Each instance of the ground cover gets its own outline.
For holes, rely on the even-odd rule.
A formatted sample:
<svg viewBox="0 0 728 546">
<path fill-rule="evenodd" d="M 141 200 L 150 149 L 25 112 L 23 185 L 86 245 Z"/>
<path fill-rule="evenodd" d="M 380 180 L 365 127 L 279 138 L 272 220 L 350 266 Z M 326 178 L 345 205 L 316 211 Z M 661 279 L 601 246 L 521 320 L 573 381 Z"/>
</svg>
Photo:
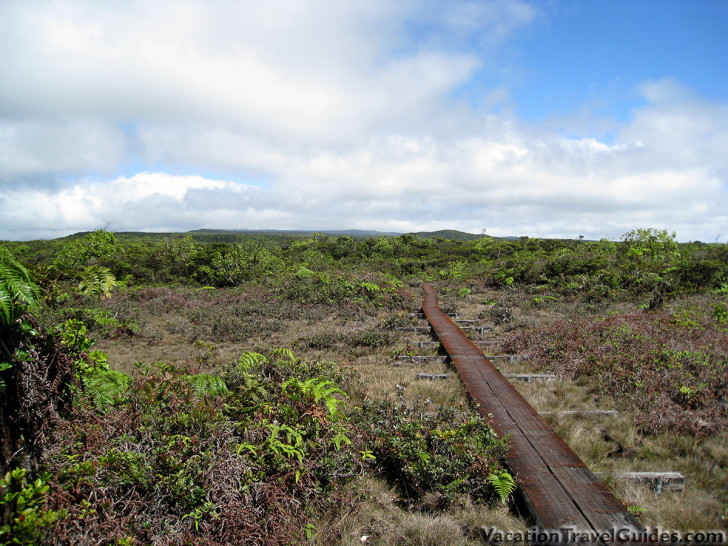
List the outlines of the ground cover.
<svg viewBox="0 0 728 546">
<path fill-rule="evenodd" d="M 524 530 L 530 522 L 510 514 L 498 491 L 503 444 L 474 413 L 456 376 L 446 363 L 407 364 L 393 360 L 397 355 L 434 353 L 417 345 L 430 339 L 396 330 L 418 322 L 407 314 L 421 304 L 420 281 L 436 281 L 442 307 L 494 328 L 475 337 L 487 354 L 518 354 L 522 359 L 498 362 L 506 372 L 550 372 L 561 376 L 556 383 L 517 385 L 538 410 L 619 408 L 619 419 L 547 417 L 592 469 L 609 475 L 618 470 L 678 470 L 687 476 L 686 492 L 662 494 L 613 482 L 616 492 L 646 524 L 679 529 L 726 528 L 726 342 L 728 255 L 722 245 L 677 245 L 667 233 L 646 230 L 627 234 L 621 243 L 535 240 L 497 241 L 486 238 L 465 242 L 407 236 L 358 240 L 320 236 L 291 240 L 202 243 L 190 237 L 118 241 L 102 232 L 60 243 L 10 245 L 26 266 L 4 253 L 3 389 L 16 388 L 26 362 L 41 354 L 65 354 L 73 376 L 48 411 L 31 420 L 43 431 L 37 442 L 4 429 L 4 470 L 3 541 L 13 532 L 41 538 L 53 533 L 67 541 L 182 543 L 186 540 L 267 542 L 372 543 L 433 544 L 478 544 L 481 526 Z M 422 372 L 450 374 L 445 381 L 418 381 Z M 18 522 L 18 495 L 28 499 L 24 526 Z M 243 354 L 261 354 L 259 363 L 241 364 Z M 3 422 L 13 413 L 5 396 Z M 53 448 L 39 440 L 53 434 Z"/>
</svg>

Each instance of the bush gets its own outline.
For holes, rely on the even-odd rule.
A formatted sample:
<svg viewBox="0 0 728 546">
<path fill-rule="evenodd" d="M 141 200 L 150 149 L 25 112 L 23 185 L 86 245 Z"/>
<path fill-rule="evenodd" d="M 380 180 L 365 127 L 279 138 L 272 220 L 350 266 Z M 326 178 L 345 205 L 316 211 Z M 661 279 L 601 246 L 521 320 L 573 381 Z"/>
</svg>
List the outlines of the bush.
<svg viewBox="0 0 728 546">
<path fill-rule="evenodd" d="M 292 543 L 306 540 L 303 530 L 311 511 L 335 499 L 341 484 L 361 471 L 361 459 L 353 444 L 354 433 L 344 417 L 346 396 L 335 381 L 339 377 L 329 365 L 301 362 L 289 351 L 277 350 L 268 355 L 246 353 L 222 375 L 196 375 L 166 364 L 140 368 L 141 375 L 123 395 L 116 398 L 114 412 L 100 413 L 96 407 L 80 401 L 74 418 L 64 421 L 46 460 L 56 484 L 50 496 L 53 510 L 66 509 L 70 517 L 57 523 L 53 540 L 70 543 L 84 542 L 111 543 L 121 537 L 144 543 L 175 541 L 181 543 Z M 85 449 L 77 450 L 81 440 Z"/>
<path fill-rule="evenodd" d="M 390 330 L 374 329 L 367 330 L 353 333 L 346 336 L 346 342 L 352 346 L 357 347 L 378 348 L 392 345 L 399 340 L 399 336 L 394 332 Z"/>
<path fill-rule="evenodd" d="M 489 477 L 500 470 L 500 463 L 507 450 L 507 442 L 497 437 L 488 423 L 477 414 L 471 414 L 459 419 L 451 412 L 442 410 L 436 415 L 424 415 L 418 407 L 409 407 L 398 401 L 365 402 L 353 417 L 362 428 L 375 461 L 375 468 L 397 487 L 402 499 L 408 504 L 418 501 L 429 491 L 451 500 L 457 495 L 467 493 L 478 503 L 499 498 Z"/>
<path fill-rule="evenodd" d="M 727 358 L 728 332 L 718 324 L 708 311 L 689 306 L 660 312 L 617 315 L 569 321 L 557 321 L 541 328 L 519 331 L 509 335 L 502 346 L 504 351 L 515 354 L 528 352 L 530 360 L 545 369 L 572 378 L 587 376 L 602 392 L 615 396 L 622 406 L 638 413 L 637 419 L 648 433 L 666 429 L 707 432 L 699 423 L 719 423 L 725 420 L 725 386 L 728 382 Z"/>
</svg>

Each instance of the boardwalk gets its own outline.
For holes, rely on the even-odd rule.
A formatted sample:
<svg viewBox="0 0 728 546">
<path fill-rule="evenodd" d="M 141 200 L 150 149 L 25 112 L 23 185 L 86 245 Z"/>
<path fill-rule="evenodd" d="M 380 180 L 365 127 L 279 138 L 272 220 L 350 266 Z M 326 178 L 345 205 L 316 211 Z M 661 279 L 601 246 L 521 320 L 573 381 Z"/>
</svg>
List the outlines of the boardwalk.
<svg viewBox="0 0 728 546">
<path fill-rule="evenodd" d="M 608 535 L 627 530 L 639 532 L 643 527 L 595 476 L 563 440 L 558 437 L 544 420 L 467 337 L 454 322 L 443 313 L 438 305 L 437 297 L 431 285 L 424 284 L 425 297 L 422 309 L 482 415 L 487 418 L 492 417 L 493 427 L 499 435 L 510 434 L 511 448 L 507 455 L 507 462 L 518 483 L 529 511 L 540 528 L 546 530 L 574 529 L 579 532 Z"/>
</svg>

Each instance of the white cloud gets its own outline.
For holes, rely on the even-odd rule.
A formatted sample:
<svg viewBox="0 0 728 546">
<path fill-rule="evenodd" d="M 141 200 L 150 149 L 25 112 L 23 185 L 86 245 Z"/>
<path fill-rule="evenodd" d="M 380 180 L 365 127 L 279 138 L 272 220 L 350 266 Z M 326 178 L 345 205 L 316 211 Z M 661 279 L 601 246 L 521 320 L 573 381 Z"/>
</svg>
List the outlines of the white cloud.
<svg viewBox="0 0 728 546">
<path fill-rule="evenodd" d="M 28 177 L 40 176 L 55 172 L 81 174 L 91 171 L 101 172 L 105 174 L 111 173 L 123 156 L 126 145 L 125 138 L 121 131 L 104 123 L 80 120 L 43 122 L 39 121 L 3 121 L 0 117 L 0 184 Z"/>
<path fill-rule="evenodd" d="M 14 75 L 0 80 L 0 94 L 3 98 L 0 114 L 15 116 L 96 116 L 112 121 L 142 120 L 150 122 L 221 125 L 279 139 L 322 139 L 329 142 L 355 135 L 387 120 L 413 119 L 454 86 L 463 83 L 478 61 L 472 55 L 418 50 L 393 58 L 384 55 L 396 43 L 401 24 L 378 25 L 404 10 L 383 2 L 274 2 L 260 3 L 133 1 L 126 3 L 47 2 L 13 3 L 5 6 L 0 31 L 0 73 Z"/>
<path fill-rule="evenodd" d="M 728 174 L 728 155 L 725 151 L 728 140 L 728 103 L 714 103 L 702 100 L 673 80 L 647 81 L 641 87 L 648 104 L 635 110 L 632 122 L 620 132 L 619 139 L 623 142 L 639 143 L 631 157 L 633 161 L 644 167 L 652 167 L 659 165 L 665 168 L 705 167 L 725 178 Z"/>
<path fill-rule="evenodd" d="M 178 0 L 108 2 L 50 1 L 0 3 L 0 75 L 0 113 L 0 237 L 54 236 L 110 224 L 111 229 L 278 228 L 368 228 L 403 231 L 452 227 L 497 235 L 616 236 L 636 226 L 675 228 L 683 239 L 708 238 L 728 230 L 726 184 L 728 176 L 728 104 L 702 100 L 673 80 L 647 81 L 639 87 L 645 102 L 626 123 L 610 122 L 611 139 L 600 138 L 565 120 L 561 128 L 527 125 L 509 113 L 489 114 L 491 106 L 509 103 L 509 90 L 496 82 L 482 93 L 482 110 L 455 99 L 458 90 L 492 62 L 510 38 L 540 17 L 529 2 L 341 1 L 275 1 L 263 3 Z M 218 172 L 220 180 L 164 174 L 164 165 L 176 172 Z M 134 161 L 154 167 L 160 172 L 118 174 Z M 231 181 L 246 178 L 266 180 L 264 189 Z"/>
<path fill-rule="evenodd" d="M 41 236 L 59 236 L 63 234 L 108 225 L 114 230 L 149 230 L 153 231 L 186 229 L 190 223 L 213 227 L 218 221 L 228 225 L 237 216 L 238 220 L 246 214 L 257 215 L 252 206 L 261 204 L 259 188 L 245 185 L 193 176 L 173 176 L 162 173 L 141 173 L 130 178 L 122 177 L 109 181 L 81 180 L 66 187 L 51 191 L 20 189 L 6 192 L 4 196 L 8 213 L 0 220 L 0 231 L 11 231 L 24 221 L 28 210 L 34 210 L 33 230 Z"/>
</svg>

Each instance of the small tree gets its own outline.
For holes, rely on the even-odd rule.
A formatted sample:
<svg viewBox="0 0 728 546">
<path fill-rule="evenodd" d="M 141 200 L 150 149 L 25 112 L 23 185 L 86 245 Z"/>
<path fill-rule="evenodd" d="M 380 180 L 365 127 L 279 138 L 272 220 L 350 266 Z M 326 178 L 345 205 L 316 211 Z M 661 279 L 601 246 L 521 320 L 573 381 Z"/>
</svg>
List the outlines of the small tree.
<svg viewBox="0 0 728 546">
<path fill-rule="evenodd" d="M 622 247 L 628 257 L 638 257 L 645 262 L 665 262 L 670 263 L 679 258 L 680 254 L 675 232 L 670 233 L 666 230 L 659 230 L 653 228 L 639 229 L 628 232 L 622 236 Z"/>
<path fill-rule="evenodd" d="M 54 261 L 54 265 L 60 269 L 68 271 L 75 270 L 100 258 L 113 256 L 123 251 L 122 247 L 114 234 L 103 229 L 100 229 L 86 235 L 83 239 L 77 239 L 66 243 Z"/>
</svg>

